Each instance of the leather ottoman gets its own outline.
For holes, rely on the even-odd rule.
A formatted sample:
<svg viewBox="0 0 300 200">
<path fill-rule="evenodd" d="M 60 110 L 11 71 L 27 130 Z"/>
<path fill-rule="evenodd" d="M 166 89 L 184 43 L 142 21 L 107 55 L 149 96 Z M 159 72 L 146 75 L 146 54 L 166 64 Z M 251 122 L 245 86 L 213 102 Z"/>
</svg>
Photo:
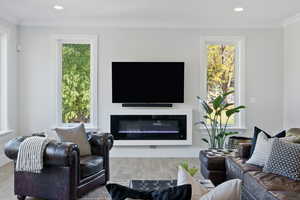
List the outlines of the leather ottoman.
<svg viewBox="0 0 300 200">
<path fill-rule="evenodd" d="M 222 183 L 226 180 L 226 174 L 225 161 L 225 157 L 223 156 L 214 156 L 208 155 L 209 150 L 202 150 L 204 151 L 200 151 L 199 156 L 201 172 L 202 176 L 206 179 L 210 179 L 215 186 L 216 186 Z"/>
</svg>

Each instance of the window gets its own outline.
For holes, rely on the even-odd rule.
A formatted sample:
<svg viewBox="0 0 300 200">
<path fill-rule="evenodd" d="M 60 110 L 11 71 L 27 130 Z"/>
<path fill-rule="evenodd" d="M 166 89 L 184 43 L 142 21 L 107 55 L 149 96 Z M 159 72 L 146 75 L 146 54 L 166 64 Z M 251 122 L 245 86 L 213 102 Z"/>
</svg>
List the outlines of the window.
<svg viewBox="0 0 300 200">
<path fill-rule="evenodd" d="M 207 99 L 210 102 L 217 96 L 224 93 L 235 90 L 235 93 L 229 95 L 226 100 L 226 103 L 231 103 L 235 105 L 243 104 L 244 100 L 244 81 L 245 81 L 243 73 L 244 71 L 244 39 L 240 38 L 231 38 L 225 37 L 221 38 L 209 37 L 202 41 L 202 48 L 204 57 L 202 57 L 203 62 L 204 60 L 203 66 L 205 66 L 205 73 L 206 77 L 205 88 Z M 228 125 L 233 128 L 240 128 L 244 127 L 244 115 L 239 113 L 228 120 Z M 221 121 L 225 123 L 225 119 Z M 224 117 L 226 116 L 224 112 Z"/>
<path fill-rule="evenodd" d="M 7 35 L 5 32 L 1 32 L 0 30 L 0 132 L 2 131 L 6 131 L 8 130 L 7 117 Z"/>
<path fill-rule="evenodd" d="M 97 128 L 97 52 L 97 37 L 93 36 L 58 36 L 57 39 L 58 64 L 59 68 L 58 73 L 58 94 L 58 124 L 65 125 L 72 125 L 78 123 L 85 123 L 90 128 Z"/>
</svg>

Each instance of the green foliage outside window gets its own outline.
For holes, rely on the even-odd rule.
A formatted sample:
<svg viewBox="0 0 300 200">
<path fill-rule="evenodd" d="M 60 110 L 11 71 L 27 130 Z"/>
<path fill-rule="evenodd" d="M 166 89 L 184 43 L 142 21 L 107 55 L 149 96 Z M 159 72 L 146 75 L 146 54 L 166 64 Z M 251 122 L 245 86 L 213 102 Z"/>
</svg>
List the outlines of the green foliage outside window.
<svg viewBox="0 0 300 200">
<path fill-rule="evenodd" d="M 91 84 L 90 75 L 90 54 L 91 52 L 89 44 L 63 44 L 62 49 L 62 117 L 63 123 L 76 123 L 80 122 L 89 123 L 90 121 L 91 92 L 90 88 Z"/>
<path fill-rule="evenodd" d="M 235 90 L 235 67 L 236 47 L 233 45 L 215 44 L 211 44 L 207 46 L 207 59 L 208 63 L 207 70 L 207 81 L 208 101 L 211 102 L 218 96 L 229 92 Z M 234 104 L 229 109 L 234 107 L 235 102 L 234 101 L 234 93 L 230 93 L 225 100 L 225 103 L 230 104 Z M 229 125 L 234 125 L 235 120 L 233 115 L 228 122 Z M 226 118 L 221 121 L 225 122 Z M 221 116 L 226 116 L 225 113 Z M 212 104 L 210 102 L 210 106 L 212 106 Z"/>
</svg>

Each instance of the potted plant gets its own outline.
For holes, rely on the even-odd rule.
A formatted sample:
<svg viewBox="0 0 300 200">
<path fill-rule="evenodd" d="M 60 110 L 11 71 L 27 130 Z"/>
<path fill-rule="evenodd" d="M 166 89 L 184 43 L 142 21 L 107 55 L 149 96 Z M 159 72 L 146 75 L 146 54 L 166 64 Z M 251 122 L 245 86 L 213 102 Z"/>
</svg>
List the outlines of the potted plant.
<svg viewBox="0 0 300 200">
<path fill-rule="evenodd" d="M 193 167 L 189 167 L 189 165 L 188 161 L 183 161 L 180 165 L 186 172 L 190 174 L 190 176 L 194 177 L 197 172 L 198 172 L 198 168 Z"/>
<path fill-rule="evenodd" d="M 197 99 L 199 100 L 200 104 L 203 109 L 205 113 L 203 116 L 203 120 L 195 123 L 204 126 L 207 131 L 209 138 L 209 140 L 202 138 L 203 141 L 209 144 L 209 148 L 213 148 L 213 149 L 217 148 L 221 149 L 223 148 L 226 137 L 231 135 L 238 134 L 237 132 L 229 132 L 227 131 L 229 119 L 235 114 L 240 112 L 241 110 L 247 108 L 243 105 L 235 107 L 233 103 L 227 103 L 226 100 L 227 96 L 235 92 L 231 91 L 226 93 L 219 95 L 210 102 L 203 101 L 198 95 Z"/>
</svg>

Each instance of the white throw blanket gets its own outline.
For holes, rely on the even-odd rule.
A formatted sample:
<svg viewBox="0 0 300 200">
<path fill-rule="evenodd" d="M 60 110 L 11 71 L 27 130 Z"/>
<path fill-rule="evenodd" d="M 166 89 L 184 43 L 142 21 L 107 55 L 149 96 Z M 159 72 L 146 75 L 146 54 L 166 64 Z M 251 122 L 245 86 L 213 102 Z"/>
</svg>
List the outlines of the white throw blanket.
<svg viewBox="0 0 300 200">
<path fill-rule="evenodd" d="M 16 171 L 30 172 L 35 173 L 40 173 L 43 168 L 43 156 L 45 148 L 50 141 L 45 137 L 41 137 L 33 136 L 35 137 L 30 137 L 24 140 L 20 145 L 16 166 Z"/>
</svg>

